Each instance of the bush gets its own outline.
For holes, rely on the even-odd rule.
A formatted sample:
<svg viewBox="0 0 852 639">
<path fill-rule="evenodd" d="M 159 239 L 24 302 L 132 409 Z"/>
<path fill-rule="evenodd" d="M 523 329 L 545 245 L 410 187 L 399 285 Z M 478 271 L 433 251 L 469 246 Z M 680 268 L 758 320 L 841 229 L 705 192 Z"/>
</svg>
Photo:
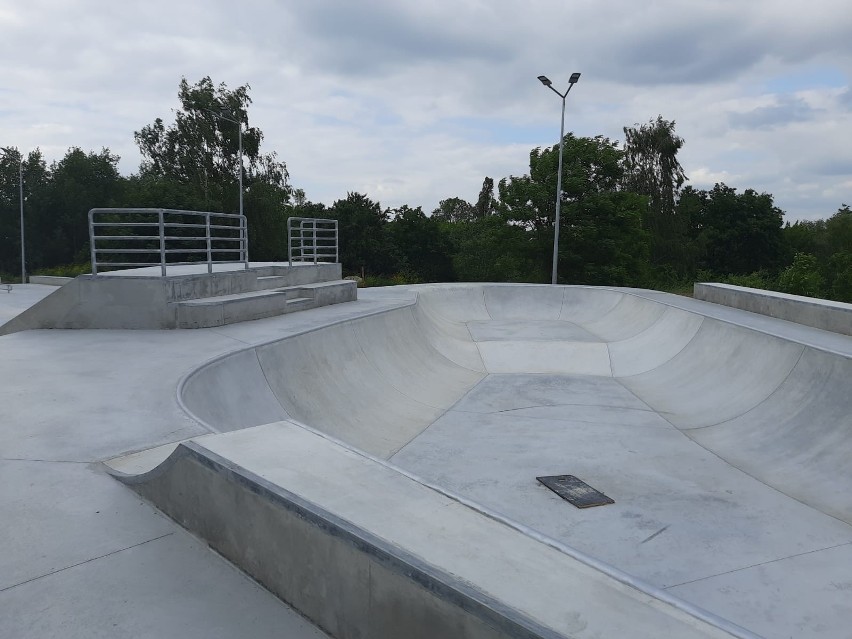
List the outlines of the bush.
<svg viewBox="0 0 852 639">
<path fill-rule="evenodd" d="M 822 297 L 824 293 L 824 280 L 819 271 L 816 256 L 804 253 L 797 253 L 794 257 L 792 264 L 779 275 L 779 287 L 783 292 L 798 295 L 813 297 Z"/>
</svg>

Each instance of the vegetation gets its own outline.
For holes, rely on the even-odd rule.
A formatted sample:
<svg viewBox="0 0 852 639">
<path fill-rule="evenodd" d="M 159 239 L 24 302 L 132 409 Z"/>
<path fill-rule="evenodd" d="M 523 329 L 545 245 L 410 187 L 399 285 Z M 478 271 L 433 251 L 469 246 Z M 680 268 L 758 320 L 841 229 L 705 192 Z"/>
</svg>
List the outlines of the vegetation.
<svg viewBox="0 0 852 639">
<path fill-rule="evenodd" d="M 443 281 L 550 282 L 559 145 L 531 150 L 528 173 L 496 180 L 486 176 L 476 202 L 448 196 L 428 215 L 419 207 L 384 208 L 365 194 L 353 192 L 329 206 L 309 201 L 304 192 L 291 186 L 286 165 L 273 153 L 262 153 L 263 132 L 249 124 L 249 85 L 230 90 L 206 77 L 193 85 L 182 79 L 173 124 L 158 118 L 133 134 L 142 156 L 138 172 L 126 178 L 118 173 L 118 157 L 105 148 L 96 153 L 72 147 L 62 159 L 47 165 L 39 149 L 22 158 L 16 148 L 7 148 L 0 158 L 0 276 L 12 281 L 20 266 L 18 167 L 23 169 L 27 238 L 28 272 L 75 274 L 88 270 L 88 209 L 96 207 L 153 207 L 230 212 L 238 210 L 238 181 L 242 170 L 245 213 L 249 222 L 250 254 L 254 260 L 283 260 L 286 254 L 286 220 L 291 216 L 335 218 L 339 222 L 341 257 L 345 273 L 362 277 L 367 285 Z M 694 280 L 718 281 L 852 302 L 852 212 L 846 204 L 825 220 L 785 224 L 771 194 L 717 184 L 707 191 L 685 186 L 687 178 L 677 156 L 685 141 L 675 133 L 675 123 L 659 117 L 644 124 L 625 128 L 625 145 L 603 137 L 565 136 L 559 270 L 559 282 L 647 287 L 686 292 Z M 241 157 L 237 121 L 243 132 Z"/>
</svg>

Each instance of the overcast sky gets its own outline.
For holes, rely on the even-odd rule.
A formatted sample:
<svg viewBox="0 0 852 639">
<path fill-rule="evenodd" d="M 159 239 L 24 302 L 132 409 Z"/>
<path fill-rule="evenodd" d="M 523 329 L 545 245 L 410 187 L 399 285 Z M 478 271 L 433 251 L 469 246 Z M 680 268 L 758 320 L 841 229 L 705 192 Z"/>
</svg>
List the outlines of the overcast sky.
<svg viewBox="0 0 852 639">
<path fill-rule="evenodd" d="M 719 180 L 736 188 L 770 192 L 790 220 L 830 217 L 843 202 L 852 205 L 852 14 L 849 0 L 608 0 L 297 0 L 153 0 L 124 2 L 93 0 L 0 0 L 0 146 L 40 147 L 49 161 L 61 158 L 71 145 L 98 152 L 103 146 L 120 155 L 122 174 L 135 173 L 141 160 L 132 133 L 159 117 L 171 123 L 181 76 L 192 84 L 208 74 L 216 84 L 251 85 L 250 123 L 265 132 L 263 151 L 274 151 L 287 163 L 294 186 L 305 189 L 308 199 L 329 204 L 352 191 L 363 192 L 386 207 L 421 206 L 428 213 L 449 196 L 475 201 L 483 178 L 527 174 L 530 149 L 558 143 L 561 101 L 535 79 L 545 73 L 562 90 L 573 70 L 583 75 L 568 97 L 565 128 L 583 136 L 602 135 L 623 141 L 622 127 L 663 115 L 686 141 L 680 158 L 693 187 L 709 189 Z"/>
</svg>

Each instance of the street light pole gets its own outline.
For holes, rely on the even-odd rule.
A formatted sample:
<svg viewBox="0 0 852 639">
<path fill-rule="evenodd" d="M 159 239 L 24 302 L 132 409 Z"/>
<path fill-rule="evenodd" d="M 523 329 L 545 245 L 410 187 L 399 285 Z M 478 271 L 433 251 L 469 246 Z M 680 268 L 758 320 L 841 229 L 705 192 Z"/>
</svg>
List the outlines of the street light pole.
<svg viewBox="0 0 852 639">
<path fill-rule="evenodd" d="M 21 251 L 21 283 L 26 284 L 25 254 L 25 240 L 23 194 L 23 156 L 21 153 L 19 160 L 19 192 L 20 214 Z"/>
<path fill-rule="evenodd" d="M 552 86 L 552 82 L 545 76 L 537 76 L 544 86 L 549 88 L 562 99 L 562 108 L 559 149 L 556 206 L 552 268 L 552 285 L 557 285 L 558 248 L 559 242 L 562 184 L 562 175 L 565 109 L 566 98 L 571 89 L 577 82 L 581 74 L 576 72 L 570 76 L 568 88 L 563 95 Z"/>
<path fill-rule="evenodd" d="M 21 284 L 26 283 L 25 254 L 25 241 L 23 193 L 23 156 L 19 151 L 19 193 L 20 215 L 21 252 Z M 6 155 L 11 155 L 7 149 L 0 149 Z"/>
</svg>

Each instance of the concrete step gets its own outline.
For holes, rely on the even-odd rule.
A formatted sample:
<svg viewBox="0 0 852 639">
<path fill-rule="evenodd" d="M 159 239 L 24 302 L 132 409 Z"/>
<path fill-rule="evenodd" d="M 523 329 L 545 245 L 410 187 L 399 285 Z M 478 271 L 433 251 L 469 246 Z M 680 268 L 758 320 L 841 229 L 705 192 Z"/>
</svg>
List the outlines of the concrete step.
<svg viewBox="0 0 852 639">
<path fill-rule="evenodd" d="M 205 328 L 270 317 L 287 313 L 356 299 L 357 292 L 353 282 L 342 280 L 300 286 L 266 289 L 241 293 L 194 299 L 175 302 L 178 328 Z"/>
<path fill-rule="evenodd" d="M 286 287 L 292 285 L 292 277 L 289 275 L 266 275 L 266 276 L 257 276 L 257 286 L 259 290 L 265 290 Z"/>
</svg>

